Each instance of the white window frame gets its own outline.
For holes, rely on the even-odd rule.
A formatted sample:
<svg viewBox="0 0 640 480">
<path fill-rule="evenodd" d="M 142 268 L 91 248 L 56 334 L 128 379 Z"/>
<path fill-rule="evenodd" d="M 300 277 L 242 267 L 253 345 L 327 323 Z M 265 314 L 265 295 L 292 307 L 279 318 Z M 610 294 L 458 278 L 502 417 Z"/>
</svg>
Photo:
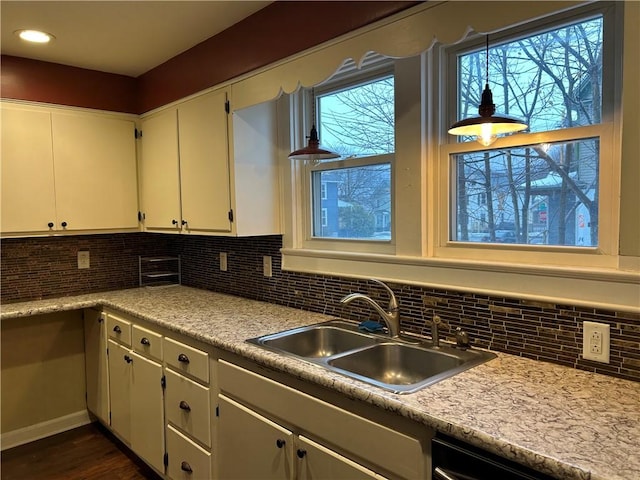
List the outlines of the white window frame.
<svg viewBox="0 0 640 480">
<path fill-rule="evenodd" d="M 475 141 L 457 142 L 457 137 L 446 134 L 446 126 L 455 121 L 457 73 L 456 55 L 476 49 L 485 41 L 484 36 L 453 46 L 443 46 L 438 49 L 442 71 L 440 76 L 441 88 L 446 94 L 449 116 L 445 118 L 441 126 L 443 142 L 439 150 L 438 187 L 439 191 L 437 215 L 437 233 L 434 239 L 434 257 L 446 259 L 458 259 L 516 264 L 546 264 L 560 266 L 615 268 L 617 264 L 617 248 L 619 232 L 619 216 L 620 152 L 614 141 L 619 130 L 619 121 L 614 112 L 619 109 L 620 99 L 614 92 L 619 92 L 621 83 L 613 53 L 621 39 L 613 34 L 617 20 L 614 7 L 596 4 L 567 14 L 561 14 L 492 36 L 498 42 L 525 37 L 546 29 L 590 18 L 599 13 L 603 15 L 604 43 L 603 68 L 602 119 L 600 124 L 543 132 L 519 134 L 500 138 L 489 147 L 484 147 Z M 599 235 L 597 247 L 591 247 L 465 242 L 449 240 L 455 211 L 455 183 L 452 179 L 455 172 L 454 154 L 583 139 L 597 137 L 600 143 L 599 176 Z"/>
<path fill-rule="evenodd" d="M 394 188 L 395 153 L 388 154 L 349 158 L 315 164 L 307 161 L 302 168 L 302 199 L 303 205 L 301 218 L 303 231 L 302 249 L 341 252 L 359 252 L 389 254 L 395 254 L 395 215 L 391 214 L 391 240 L 334 238 L 315 237 L 313 233 L 314 214 L 313 209 L 313 192 L 312 178 L 313 172 L 347 168 L 355 168 L 371 165 L 390 164 L 391 171 L 390 188 L 391 204 L 390 211 L 393 212 L 395 203 Z M 381 60 L 371 68 L 359 72 L 349 68 L 346 72 L 337 75 L 337 79 L 331 80 L 320 86 L 314 88 L 315 97 L 334 91 L 342 90 L 379 79 L 394 75 L 393 64 L 391 60 Z M 312 93 L 309 89 L 302 93 L 305 112 L 312 111 Z"/>
</svg>

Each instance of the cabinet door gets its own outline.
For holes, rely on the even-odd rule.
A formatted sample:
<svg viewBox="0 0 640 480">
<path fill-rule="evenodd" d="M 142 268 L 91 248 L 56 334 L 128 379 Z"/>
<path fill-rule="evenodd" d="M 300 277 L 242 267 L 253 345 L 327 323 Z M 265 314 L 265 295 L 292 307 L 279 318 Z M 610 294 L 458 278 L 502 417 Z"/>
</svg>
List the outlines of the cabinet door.
<svg viewBox="0 0 640 480">
<path fill-rule="evenodd" d="M 160 472 L 164 471 L 163 457 L 164 453 L 164 431 L 162 377 L 162 366 L 133 352 L 129 353 L 132 360 L 131 391 L 131 447 L 133 451 Z"/>
<path fill-rule="evenodd" d="M 137 180 L 136 169 L 135 125 L 132 120 L 91 114 L 72 114 L 53 112 L 52 117 L 52 130 L 55 173 L 56 206 L 59 223 L 66 222 L 65 230 L 88 230 L 137 228 L 138 224 Z"/>
<path fill-rule="evenodd" d="M 109 339 L 108 344 L 109 385 L 110 397 L 110 421 L 111 427 L 125 442 L 130 442 L 131 434 L 131 404 L 130 400 L 131 396 L 130 392 L 131 380 L 131 354 L 129 349 Z"/>
<path fill-rule="evenodd" d="M 32 110 L 2 103 L 1 111 L 1 232 L 6 233 L 47 231 L 49 222 L 56 226 L 54 176 L 51 125 L 51 113 L 44 111 Z"/>
<path fill-rule="evenodd" d="M 143 119 L 141 123 L 142 135 L 142 150 L 140 174 L 141 203 L 142 211 L 145 216 L 144 224 L 147 229 L 166 229 L 179 230 L 181 218 L 180 203 L 180 190 L 178 144 L 177 112 L 175 108 L 170 108 L 151 117 Z"/>
<path fill-rule="evenodd" d="M 217 231 L 228 232 L 232 229 L 229 214 L 231 207 L 228 150 L 227 113 L 225 109 L 226 91 L 222 90 L 207 94 L 189 101 L 180 106 L 178 111 L 182 214 L 187 230 Z"/>
<path fill-rule="evenodd" d="M 329 449 L 302 436 L 298 437 L 298 445 L 296 449 L 298 480 L 342 479 L 348 479 L 352 480 L 363 479 L 383 479 L 384 477 L 378 475 L 374 472 L 344 457 Z"/>
<path fill-rule="evenodd" d="M 109 394 L 108 373 L 106 322 L 104 318 L 105 314 L 94 310 L 87 309 L 84 313 L 85 361 L 87 400 L 87 408 L 105 424 L 109 425 Z"/>
<path fill-rule="evenodd" d="M 222 395 L 219 395 L 219 419 L 218 426 L 219 446 L 217 455 L 219 472 L 219 478 L 226 479 L 257 479 L 261 480 L 278 479 L 293 479 L 293 433 L 261 416 L 255 412 Z"/>
</svg>

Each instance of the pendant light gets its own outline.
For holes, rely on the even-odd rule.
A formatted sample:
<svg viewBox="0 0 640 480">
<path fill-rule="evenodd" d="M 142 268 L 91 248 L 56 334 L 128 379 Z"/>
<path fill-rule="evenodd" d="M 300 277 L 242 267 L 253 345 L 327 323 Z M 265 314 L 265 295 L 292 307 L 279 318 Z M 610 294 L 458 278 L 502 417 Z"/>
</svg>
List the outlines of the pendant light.
<svg viewBox="0 0 640 480">
<path fill-rule="evenodd" d="M 482 97 L 481 103 L 478 108 L 479 117 L 473 117 L 461 120 L 453 124 L 448 131 L 448 134 L 462 136 L 476 136 L 477 141 L 485 146 L 491 145 L 496 139 L 498 134 L 512 133 L 524 130 L 529 126 L 521 120 L 505 116 L 494 116 L 495 110 L 491 89 L 489 87 L 489 37 L 487 34 L 486 41 L 486 82 Z"/>
<path fill-rule="evenodd" d="M 315 97 L 314 90 L 312 87 L 312 125 L 310 135 L 306 137 L 308 139 L 308 143 L 307 147 L 293 151 L 289 154 L 289 158 L 295 160 L 310 160 L 316 162 L 322 160 L 339 158 L 340 155 L 324 148 L 320 145 L 317 130 L 315 124 L 316 119 L 315 110 Z"/>
</svg>

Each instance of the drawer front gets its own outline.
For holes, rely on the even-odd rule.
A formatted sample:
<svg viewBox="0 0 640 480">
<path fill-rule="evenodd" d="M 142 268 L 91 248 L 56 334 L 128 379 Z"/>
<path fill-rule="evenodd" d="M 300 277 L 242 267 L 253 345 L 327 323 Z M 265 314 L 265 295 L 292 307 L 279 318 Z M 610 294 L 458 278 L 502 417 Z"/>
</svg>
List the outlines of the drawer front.
<svg viewBox="0 0 640 480">
<path fill-rule="evenodd" d="M 131 346 L 131 324 L 130 322 L 108 312 L 107 317 L 107 331 L 110 338 L 113 338 L 128 346 Z"/>
<path fill-rule="evenodd" d="M 189 346 L 169 338 L 165 337 L 163 346 L 164 358 L 165 362 L 179 372 L 185 374 L 189 375 L 209 384 L 209 368 L 208 353 Z"/>
<path fill-rule="evenodd" d="M 206 445 L 211 447 L 210 398 L 209 389 L 168 369 L 164 371 L 166 376 L 165 399 L 165 412 L 166 420 Z"/>
<path fill-rule="evenodd" d="M 166 431 L 166 438 L 168 458 L 167 474 L 171 480 L 182 480 L 211 479 L 211 454 L 191 441 L 185 436 L 169 425 Z"/>
<path fill-rule="evenodd" d="M 162 361 L 162 336 L 154 332 L 145 329 L 136 325 L 133 325 L 132 330 L 132 343 L 133 349 L 137 352 L 152 358 Z"/>
</svg>

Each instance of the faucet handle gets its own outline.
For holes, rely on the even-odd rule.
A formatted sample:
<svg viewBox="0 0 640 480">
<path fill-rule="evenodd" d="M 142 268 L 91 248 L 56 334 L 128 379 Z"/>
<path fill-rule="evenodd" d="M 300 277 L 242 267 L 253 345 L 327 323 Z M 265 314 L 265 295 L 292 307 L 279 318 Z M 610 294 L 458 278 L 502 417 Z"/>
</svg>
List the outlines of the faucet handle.
<svg viewBox="0 0 640 480">
<path fill-rule="evenodd" d="M 373 278 L 369 280 L 372 281 L 378 284 L 384 288 L 388 293 L 390 298 L 389 299 L 388 311 L 397 311 L 399 307 L 398 306 L 397 300 L 394 293 L 393 292 L 386 284 L 379 280 L 374 278 Z"/>
<path fill-rule="evenodd" d="M 466 331 L 464 331 L 461 327 L 457 327 L 455 333 L 456 342 L 456 346 L 462 349 L 465 349 L 470 348 L 470 344 L 469 337 Z"/>
</svg>

